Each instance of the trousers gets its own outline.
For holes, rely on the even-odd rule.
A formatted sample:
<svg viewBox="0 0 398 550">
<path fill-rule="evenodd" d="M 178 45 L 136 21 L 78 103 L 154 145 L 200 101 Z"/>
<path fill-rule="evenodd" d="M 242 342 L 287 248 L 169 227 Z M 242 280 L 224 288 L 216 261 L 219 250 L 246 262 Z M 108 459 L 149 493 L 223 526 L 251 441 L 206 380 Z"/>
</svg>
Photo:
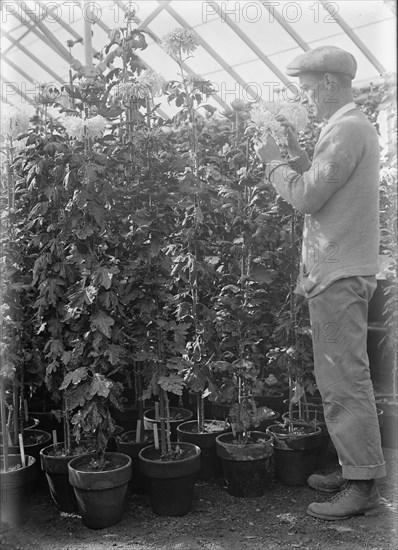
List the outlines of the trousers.
<svg viewBox="0 0 398 550">
<path fill-rule="evenodd" d="M 336 449 L 344 478 L 355 480 L 368 480 L 386 476 L 385 464 L 381 446 L 381 437 L 372 382 L 370 377 L 369 360 L 367 354 L 367 327 L 368 305 L 376 286 L 376 278 L 372 276 L 340 278 L 319 294 L 308 300 L 313 342 L 315 379 L 322 398 L 326 425 L 332 441 Z"/>
</svg>

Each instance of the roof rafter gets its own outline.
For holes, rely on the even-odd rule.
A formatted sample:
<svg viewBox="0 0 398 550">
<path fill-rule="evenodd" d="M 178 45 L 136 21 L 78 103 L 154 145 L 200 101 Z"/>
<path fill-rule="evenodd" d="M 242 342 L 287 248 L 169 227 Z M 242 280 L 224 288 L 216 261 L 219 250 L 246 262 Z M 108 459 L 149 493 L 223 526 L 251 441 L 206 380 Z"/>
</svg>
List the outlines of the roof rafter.
<svg viewBox="0 0 398 550">
<path fill-rule="evenodd" d="M 44 63 L 28 50 L 23 45 L 18 43 L 15 39 L 11 37 L 7 31 L 3 30 L 2 33 L 9 41 L 18 47 L 18 49 L 24 53 L 37 64 L 56 80 L 61 83 L 63 82 L 63 79 L 56 73 L 51 69 Z"/>
<path fill-rule="evenodd" d="M 232 20 L 224 10 L 222 6 L 217 6 L 217 11 L 220 18 L 226 22 L 232 29 L 245 43 L 263 62 L 273 73 L 277 75 L 280 80 L 285 84 L 290 84 L 290 82 L 287 78 L 262 51 L 249 37 L 247 34 L 242 31 L 236 23 L 232 21 Z M 214 2 L 210 2 L 206 0 L 206 4 L 208 4 L 215 8 Z"/>
<path fill-rule="evenodd" d="M 296 42 L 303 49 L 306 51 L 310 49 L 310 47 L 307 42 L 304 41 L 300 36 L 279 12 L 274 9 L 274 5 L 268 3 L 270 2 L 262 1 L 262 5 L 269 11 L 270 17 L 274 17 L 278 22 L 288 33 Z"/>
<path fill-rule="evenodd" d="M 26 7 L 22 1 L 21 6 L 24 11 L 43 33 L 47 40 L 45 40 L 50 46 L 54 47 L 60 56 L 70 64 L 75 60 L 68 51 L 62 44 L 47 27 L 43 22 L 39 21 L 35 21 L 35 17 Z"/>
<path fill-rule="evenodd" d="M 325 10 L 337 23 L 361 51 L 378 71 L 380 75 L 381 74 L 387 72 L 383 65 L 379 62 L 369 49 L 362 41 L 352 30 L 340 15 L 338 15 L 336 9 L 333 13 L 327 6 L 334 4 L 323 0 L 319 0 Z"/>
<path fill-rule="evenodd" d="M 240 76 L 235 70 L 230 67 L 219 54 L 198 35 L 200 42 L 202 46 L 219 64 L 236 82 L 240 84 L 245 91 L 254 99 L 258 99 L 258 92 L 249 86 L 247 84 Z M 164 9 L 178 21 L 183 27 L 190 28 L 190 26 L 183 17 L 178 14 L 170 5 L 166 5 Z"/>
<path fill-rule="evenodd" d="M 224 108 L 227 108 L 227 105 L 221 98 L 218 94 L 214 93 L 212 96 L 218 104 Z M 153 17 L 148 16 L 146 19 L 139 23 L 140 30 L 145 30 L 144 25 L 143 27 L 144 22 L 147 24 L 153 20 Z M 156 34 L 151 31 L 148 31 L 153 40 L 158 44 L 160 44 L 161 40 Z M 97 24 L 105 31 L 109 33 L 110 29 L 106 24 L 101 21 L 98 21 Z M 195 76 L 195 73 L 189 67 L 186 63 L 183 63 L 184 70 L 192 76 Z M 140 58 L 144 65 L 149 69 L 153 71 L 152 67 L 150 67 L 148 63 L 144 61 Z M 158 15 L 164 8 L 164 6 L 159 6 L 159 10 L 156 10 Z M 123 7 L 121 0 L 115 0 L 116 3 Z M 153 11 L 151 15 L 154 13 Z"/>
</svg>

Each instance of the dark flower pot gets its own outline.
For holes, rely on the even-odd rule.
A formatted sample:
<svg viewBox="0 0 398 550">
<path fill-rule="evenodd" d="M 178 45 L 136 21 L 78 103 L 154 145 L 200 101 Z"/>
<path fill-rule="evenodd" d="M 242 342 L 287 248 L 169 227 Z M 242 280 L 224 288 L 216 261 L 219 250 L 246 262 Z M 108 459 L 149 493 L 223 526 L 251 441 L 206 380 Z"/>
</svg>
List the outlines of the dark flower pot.
<svg viewBox="0 0 398 550">
<path fill-rule="evenodd" d="M 215 419 L 218 420 L 228 420 L 229 414 L 232 404 L 226 403 L 221 403 L 211 402 L 211 412 L 210 417 Z"/>
<path fill-rule="evenodd" d="M 63 424 L 61 420 L 57 418 L 56 414 L 50 411 L 46 412 L 40 411 L 32 411 L 32 416 L 38 419 L 40 429 L 47 432 L 52 434 L 52 431 L 55 430 L 59 441 L 63 438 Z"/>
<path fill-rule="evenodd" d="M 170 434 L 173 441 L 177 441 L 177 426 L 184 422 L 188 421 L 192 418 L 193 414 L 190 410 L 178 407 L 170 407 L 170 414 L 171 418 L 170 423 Z M 153 430 L 153 426 L 156 424 L 160 433 L 160 421 L 155 420 L 155 409 L 150 409 L 144 412 L 144 426 L 145 430 Z"/>
<path fill-rule="evenodd" d="M 182 399 L 183 407 L 192 411 L 193 415 L 197 415 L 197 392 L 191 391 L 193 390 L 184 389 L 182 395 Z M 202 398 L 203 401 L 204 413 L 205 418 L 212 418 L 212 406 L 207 398 Z"/>
<path fill-rule="evenodd" d="M 117 447 L 116 438 L 121 435 L 124 431 L 124 428 L 118 425 L 116 425 L 114 431 L 112 435 L 109 439 L 106 446 L 106 451 L 109 452 L 117 452 Z"/>
<path fill-rule="evenodd" d="M 222 468 L 221 463 L 216 451 L 216 437 L 222 433 L 230 431 L 230 427 L 225 425 L 225 421 L 217 420 L 204 420 L 206 432 L 197 432 L 198 424 L 196 420 L 182 423 L 177 428 L 177 433 L 178 441 L 191 443 L 197 446 L 201 449 L 200 460 L 201 458 L 201 465 L 198 478 L 204 481 L 213 481 L 219 478 L 222 474 Z"/>
<path fill-rule="evenodd" d="M 0 524 L 7 524 L 11 527 L 22 525 L 26 520 L 26 513 L 29 503 L 32 491 L 32 486 L 37 475 L 36 462 L 35 458 L 25 454 L 25 462 L 26 466 L 18 469 L 12 469 L 21 464 L 21 458 L 19 454 L 8 454 L 9 468 L 9 472 L 4 472 L 4 457 L 0 457 L 0 492 L 1 496 L 0 519 Z"/>
<path fill-rule="evenodd" d="M 315 468 L 323 468 L 328 462 L 328 451 L 331 444 L 331 440 L 324 417 L 323 406 L 318 406 L 313 404 L 308 406 L 308 423 L 313 426 L 319 426 L 321 429 L 321 440 L 316 460 Z M 300 414 L 297 409 L 293 409 L 291 421 L 301 423 L 302 421 L 305 425 L 305 420 L 300 419 Z M 289 419 L 289 412 L 282 414 L 283 421 Z"/>
<path fill-rule="evenodd" d="M 72 448 L 72 455 L 59 455 L 51 454 L 54 449 L 54 445 L 50 445 L 40 450 L 41 467 L 46 476 L 51 496 L 54 502 L 62 512 L 71 513 L 79 511 L 73 487 L 69 482 L 68 463 L 74 458 L 83 454 L 87 454 L 87 452 L 73 452 L 76 447 Z M 60 443 L 58 447 L 60 447 L 64 444 Z"/>
<path fill-rule="evenodd" d="M 140 442 L 136 442 L 136 430 L 127 432 L 116 438 L 117 452 L 118 452 L 128 455 L 132 460 L 132 476 L 129 482 L 129 489 L 135 494 L 145 494 L 147 490 L 144 477 L 141 472 L 139 466 L 139 452 L 144 448 L 152 444 L 153 442 L 153 432 L 148 430 L 144 432 L 144 441 Z"/>
<path fill-rule="evenodd" d="M 281 414 L 284 412 L 284 407 L 283 402 L 285 398 L 284 393 L 278 390 L 269 390 L 266 394 L 259 396 L 255 396 L 255 401 L 257 406 L 265 406 Z"/>
<path fill-rule="evenodd" d="M 138 417 L 138 409 L 137 405 L 135 401 L 128 401 L 124 403 L 122 411 L 116 408 L 112 408 L 112 416 L 116 423 L 123 428 L 125 432 L 131 431 L 136 429 Z M 154 407 L 155 402 L 151 400 L 147 400 L 143 402 L 143 407 L 144 411 Z"/>
<path fill-rule="evenodd" d="M 50 443 L 51 439 L 51 435 L 43 430 L 27 429 L 23 431 L 24 450 L 26 455 L 30 455 L 35 459 L 35 463 L 34 467 L 36 470 L 35 482 L 36 486 L 46 486 L 46 480 L 45 475 L 41 469 L 40 464 L 40 451 Z M 20 450 L 19 445 L 9 446 L 9 453 L 11 454 L 20 455 Z M 3 456 L 3 447 L 1 444 L 0 452 Z"/>
<path fill-rule="evenodd" d="M 217 453 L 221 460 L 224 478 L 227 484 L 227 490 L 229 494 L 239 497 L 257 497 L 262 496 L 265 492 L 267 484 L 271 479 L 271 458 L 273 453 L 272 442 L 272 438 L 264 432 L 256 431 L 250 431 L 250 440 L 248 444 L 238 444 L 232 433 L 227 433 L 217 436 L 216 441 L 216 447 Z"/>
<path fill-rule="evenodd" d="M 94 455 L 87 454 L 72 459 L 68 464 L 69 480 L 74 489 L 79 511 L 85 526 L 92 529 L 101 529 L 117 524 L 121 520 L 125 506 L 125 498 L 129 481 L 132 475 L 131 464 L 131 458 L 121 453 L 105 453 L 105 457 L 109 464 L 109 470 L 92 470 L 89 464 Z"/>
<path fill-rule="evenodd" d="M 398 400 L 394 399 L 394 396 L 383 395 L 381 396 L 377 396 L 376 401 L 377 409 L 382 411 L 382 415 L 379 414 L 379 422 L 381 430 L 382 447 L 397 449 L 398 447 Z"/>
<path fill-rule="evenodd" d="M 271 425 L 275 424 L 275 422 L 279 421 L 280 417 L 280 413 L 279 413 L 275 411 L 271 411 L 272 413 L 269 417 L 261 421 L 258 426 L 254 426 L 257 431 L 266 432 L 266 429 Z"/>
<path fill-rule="evenodd" d="M 199 447 L 190 443 L 181 442 L 171 445 L 175 449 L 177 445 L 184 453 L 183 458 L 179 459 L 161 459 L 160 452 L 156 450 L 154 446 L 148 446 L 141 450 L 139 454 L 139 464 L 141 472 L 147 479 L 147 484 L 152 510 L 156 514 L 160 516 L 182 516 L 188 513 L 192 507 L 195 480 L 200 469 L 200 457 L 201 451 Z"/>
<path fill-rule="evenodd" d="M 299 486 L 306 485 L 308 477 L 314 472 L 319 448 L 322 438 L 322 432 L 320 427 L 316 427 L 302 423 L 293 423 L 294 429 L 302 433 L 289 433 L 287 429 L 280 425 L 275 425 L 271 426 L 267 429 L 267 433 L 273 437 L 274 456 L 275 476 L 277 480 L 287 485 Z"/>
</svg>

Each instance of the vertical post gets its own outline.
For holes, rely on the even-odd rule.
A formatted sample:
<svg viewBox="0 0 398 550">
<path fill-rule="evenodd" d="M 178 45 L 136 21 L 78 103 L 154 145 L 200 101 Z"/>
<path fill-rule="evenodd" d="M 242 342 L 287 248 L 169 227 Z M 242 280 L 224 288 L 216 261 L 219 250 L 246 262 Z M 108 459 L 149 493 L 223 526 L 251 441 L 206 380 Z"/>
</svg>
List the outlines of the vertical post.
<svg viewBox="0 0 398 550">
<path fill-rule="evenodd" d="M 0 381 L 1 388 L 0 389 L 0 398 L 1 420 L 1 424 L 3 437 L 3 441 L 4 465 L 4 469 L 6 473 L 9 467 L 8 448 L 8 442 L 6 422 L 5 397 L 5 383 L 3 378 Z"/>
<path fill-rule="evenodd" d="M 90 7 L 90 2 L 83 0 L 82 3 L 82 13 L 84 24 L 84 43 L 85 61 L 85 65 L 88 66 L 92 65 L 93 54 L 92 49 L 92 31 L 91 27 L 92 21 L 92 11 Z"/>
</svg>

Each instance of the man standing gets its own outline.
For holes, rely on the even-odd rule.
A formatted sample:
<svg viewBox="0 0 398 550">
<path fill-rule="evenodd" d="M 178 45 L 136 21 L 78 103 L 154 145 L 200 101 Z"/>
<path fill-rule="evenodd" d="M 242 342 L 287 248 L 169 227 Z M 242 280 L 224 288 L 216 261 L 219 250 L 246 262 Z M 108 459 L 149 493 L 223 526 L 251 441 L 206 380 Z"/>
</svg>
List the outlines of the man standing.
<svg viewBox="0 0 398 550">
<path fill-rule="evenodd" d="M 379 161 L 380 151 L 377 134 L 371 123 L 357 108 L 353 100 L 352 85 L 357 66 L 354 56 L 343 50 L 329 45 L 310 50 L 296 57 L 287 67 L 287 75 L 299 77 L 300 87 L 316 109 L 317 118 L 327 120 L 315 149 L 312 162 L 300 147 L 293 127 L 280 118 L 287 131 L 289 160 L 283 159 L 274 140 L 269 138 L 266 145 L 256 147 L 257 154 L 265 165 L 265 174 L 280 195 L 296 209 L 305 214 L 301 268 L 296 292 L 308 298 L 313 337 L 314 369 L 317 385 L 322 397 L 326 423 L 343 469 L 326 476 L 313 474 L 308 480 L 309 486 L 319 491 L 340 492 L 327 502 L 309 504 L 307 513 L 314 517 L 329 520 L 338 520 L 376 511 L 380 502 L 375 479 L 385 477 L 385 465 L 381 447 L 380 433 L 366 347 L 368 303 L 376 287 L 379 246 Z"/>
</svg>

